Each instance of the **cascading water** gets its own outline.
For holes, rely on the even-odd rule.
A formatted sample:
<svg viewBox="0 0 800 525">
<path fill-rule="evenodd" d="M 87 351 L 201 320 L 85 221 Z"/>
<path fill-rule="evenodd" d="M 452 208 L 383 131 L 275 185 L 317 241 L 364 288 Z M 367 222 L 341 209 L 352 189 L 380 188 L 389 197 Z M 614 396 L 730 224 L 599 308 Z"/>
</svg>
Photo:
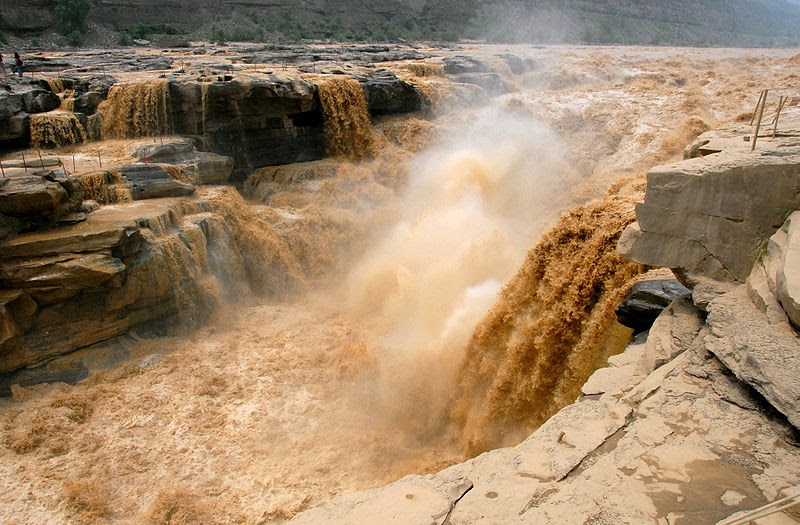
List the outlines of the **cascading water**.
<svg viewBox="0 0 800 525">
<path fill-rule="evenodd" d="M 113 85 L 109 91 L 107 100 L 100 104 L 99 111 L 101 118 L 101 135 L 103 139 L 124 138 L 131 138 L 171 134 L 171 115 L 169 109 L 169 93 L 167 80 L 160 79 L 143 82 L 120 83 Z"/>
<path fill-rule="evenodd" d="M 466 350 L 466 359 L 458 374 L 459 382 L 451 415 L 461 431 L 460 440 L 466 454 L 472 456 L 492 448 L 516 444 L 558 410 L 576 398 L 591 373 L 604 365 L 607 358 L 623 350 L 632 331 L 617 325 L 614 310 L 644 268 L 640 265 L 626 261 L 615 253 L 616 242 L 623 229 L 634 220 L 633 204 L 643 197 L 643 178 L 639 177 L 612 189 L 603 199 L 575 209 L 564 215 L 528 254 L 517 275 L 506 284 L 488 315 L 478 324 Z"/>
<path fill-rule="evenodd" d="M 343 156 L 353 159 L 359 159 L 370 155 L 374 150 L 374 141 L 364 93 L 360 83 L 354 79 L 342 76 L 323 77 L 318 82 L 320 102 L 324 116 L 327 149 L 330 154 Z"/>
<path fill-rule="evenodd" d="M 61 111 L 33 114 L 30 118 L 31 143 L 38 147 L 49 148 L 70 145 L 85 142 L 87 138 L 84 128 L 74 113 Z"/>
<path fill-rule="evenodd" d="M 549 49 L 536 52 L 536 70 L 516 78 L 512 88 L 529 81 L 531 89 L 498 100 L 507 111 L 461 109 L 435 121 L 412 118 L 383 122 L 370 131 L 358 82 L 342 79 L 344 96 L 325 97 L 342 86 L 321 86 L 320 97 L 330 101 L 326 114 L 361 124 L 326 131 L 337 157 L 316 163 L 263 168 L 244 187 L 257 204 L 248 206 L 232 188 L 203 195 L 212 210 L 194 215 L 185 235 L 154 234 L 150 268 L 133 288 L 195 278 L 197 282 L 164 299 L 183 311 L 189 324 L 202 321 L 195 309 L 221 303 L 215 320 L 186 335 L 121 342 L 136 358 L 75 385 L 14 389 L 14 400 L 0 400 L 0 485 L 4 517 L 15 522 L 142 523 L 182 519 L 191 523 L 279 522 L 342 493 L 386 483 L 406 474 L 431 472 L 490 447 L 513 443 L 574 397 L 583 378 L 624 343 L 626 332 L 613 324 L 614 304 L 640 269 L 613 255 L 614 238 L 630 219 L 642 180 L 617 185 L 604 199 L 573 210 L 548 229 L 563 211 L 590 199 L 575 199 L 577 186 L 588 181 L 603 187 L 658 157 L 663 139 L 685 119 L 686 93 L 706 94 L 710 114 L 729 119 L 739 111 L 749 86 L 775 77 L 775 61 L 760 54 L 743 69 L 740 56 L 727 60 L 681 51 L 623 52 Z M 103 112 L 104 129 L 113 137 L 169 131 L 169 118 L 160 108 L 167 95 L 165 82 L 113 88 Z M 433 82 L 445 101 L 468 89 L 438 76 L 438 68 L 410 68 L 420 86 Z M 113 204 L 114 173 L 83 180 L 99 201 Z M 133 100 L 153 114 L 134 117 Z M 271 298 L 250 296 L 251 289 Z"/>
</svg>

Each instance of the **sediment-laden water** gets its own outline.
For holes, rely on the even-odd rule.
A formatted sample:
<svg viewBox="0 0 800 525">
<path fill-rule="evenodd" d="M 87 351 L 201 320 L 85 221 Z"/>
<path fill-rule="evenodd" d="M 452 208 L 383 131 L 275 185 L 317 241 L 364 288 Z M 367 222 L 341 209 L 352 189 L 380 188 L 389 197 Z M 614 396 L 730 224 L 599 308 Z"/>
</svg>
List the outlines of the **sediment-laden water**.
<svg viewBox="0 0 800 525">
<path fill-rule="evenodd" d="M 384 484 L 408 473 L 432 471 L 491 447 L 514 444 L 575 395 L 584 378 L 610 354 L 623 348 L 628 333 L 613 324 L 613 308 L 641 267 L 620 260 L 612 251 L 617 234 L 633 219 L 633 203 L 642 198 L 644 169 L 674 156 L 698 131 L 752 110 L 762 86 L 792 86 L 795 79 L 787 51 L 582 48 L 515 49 L 538 65 L 524 74 L 506 73 L 508 91 L 473 106 L 453 105 L 461 89 L 430 64 L 395 66 L 429 94 L 428 113 L 370 123 L 352 82 L 336 78 L 319 83 L 328 123 L 329 150 L 339 156 L 308 164 L 259 169 L 244 186 L 249 206 L 231 189 L 210 198 L 239 245 L 241 255 L 196 264 L 225 264 L 230 282 L 200 282 L 180 303 L 190 319 L 197 293 L 219 304 L 212 321 L 187 335 L 122 342 L 136 358 L 74 386 L 56 385 L 16 389 L 13 399 L 0 401 L 0 490 L 4 519 L 14 523 L 245 523 L 278 522 L 343 492 Z M 102 136 L 120 138 L 169 132 L 169 120 L 159 115 L 165 86 L 155 82 L 150 99 L 155 112 L 137 115 L 132 88 L 114 87 L 103 113 Z M 77 153 L 91 159 L 124 143 L 85 143 Z M 98 174 L 91 187 L 110 202 L 107 176 Z M 510 50 L 475 46 L 458 52 L 496 55 Z M 239 281 L 247 281 L 270 300 L 249 295 Z M 177 267 L 188 263 L 192 253 L 175 257 Z"/>
</svg>

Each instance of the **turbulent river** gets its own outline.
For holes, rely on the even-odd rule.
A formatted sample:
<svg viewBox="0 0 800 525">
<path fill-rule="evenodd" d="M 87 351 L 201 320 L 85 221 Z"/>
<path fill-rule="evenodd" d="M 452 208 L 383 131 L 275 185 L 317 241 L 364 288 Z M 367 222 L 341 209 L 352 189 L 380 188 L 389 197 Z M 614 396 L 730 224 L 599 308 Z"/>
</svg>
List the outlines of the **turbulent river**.
<svg viewBox="0 0 800 525">
<path fill-rule="evenodd" d="M 4 523 L 278 523 L 341 493 L 384 484 L 407 474 L 434 471 L 490 448 L 515 444 L 576 395 L 581 383 L 609 354 L 621 351 L 631 333 L 614 324 L 613 308 L 642 268 L 619 259 L 613 252 L 616 236 L 633 218 L 633 203 L 642 199 L 646 168 L 681 155 L 682 149 L 698 133 L 751 112 L 763 87 L 786 89 L 797 85 L 797 51 L 646 48 L 500 47 L 464 46 L 458 53 L 492 59 L 509 52 L 535 63 L 531 71 L 514 75 L 505 62 L 504 89 L 477 107 L 435 68 L 397 64 L 395 69 L 431 96 L 429 114 L 370 122 L 347 83 L 333 82 L 322 90 L 327 122 L 339 122 L 335 113 L 345 107 L 355 125 L 336 132 L 335 157 L 304 166 L 260 170 L 244 187 L 250 198 L 270 192 L 269 204 L 241 207 L 238 195 L 219 196 L 230 220 L 264 241 L 286 264 L 284 274 L 263 276 L 277 292 L 274 300 L 227 293 L 211 322 L 188 334 L 157 338 L 131 337 L 121 342 L 136 357 L 73 386 L 51 385 L 15 389 L 14 398 L 0 401 L 0 498 Z M 326 176 L 295 178 L 290 170 L 309 170 Z M 85 152 L 110 145 L 89 143 Z M 120 136 L 109 124 L 107 136 Z"/>
</svg>

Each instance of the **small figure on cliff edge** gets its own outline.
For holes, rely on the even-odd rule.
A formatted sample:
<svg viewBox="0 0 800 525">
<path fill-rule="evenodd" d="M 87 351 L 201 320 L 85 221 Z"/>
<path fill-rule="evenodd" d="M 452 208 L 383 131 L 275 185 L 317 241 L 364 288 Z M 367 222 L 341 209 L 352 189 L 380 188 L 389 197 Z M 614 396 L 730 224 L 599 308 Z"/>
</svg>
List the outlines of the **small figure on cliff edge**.
<svg viewBox="0 0 800 525">
<path fill-rule="evenodd" d="M 18 52 L 14 52 L 14 63 L 19 77 L 23 77 L 22 67 L 24 63 L 20 56 Z"/>
</svg>

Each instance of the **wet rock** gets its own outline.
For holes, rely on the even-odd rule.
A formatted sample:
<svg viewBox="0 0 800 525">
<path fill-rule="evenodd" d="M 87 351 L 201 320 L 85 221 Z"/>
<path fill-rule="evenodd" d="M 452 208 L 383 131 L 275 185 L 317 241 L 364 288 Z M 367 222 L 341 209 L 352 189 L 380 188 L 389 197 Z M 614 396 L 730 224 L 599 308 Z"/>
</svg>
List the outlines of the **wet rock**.
<svg viewBox="0 0 800 525">
<path fill-rule="evenodd" d="M 170 81 L 169 87 L 173 110 L 174 128 L 177 133 L 201 138 L 208 149 L 215 153 L 232 157 L 234 161 L 234 176 L 241 177 L 259 167 L 319 159 L 324 155 L 324 138 L 321 113 L 315 102 L 316 89 L 313 84 L 295 76 L 277 77 L 271 79 L 233 80 L 229 82 L 202 83 L 194 81 Z"/>
<path fill-rule="evenodd" d="M 479 73 L 465 73 L 452 75 L 453 80 L 459 83 L 476 85 L 486 90 L 488 94 L 494 96 L 504 94 L 513 90 L 503 76 L 494 72 L 489 72 L 485 73 L 481 72 Z"/>
<path fill-rule="evenodd" d="M 68 254 L 30 259 L 0 261 L 0 285 L 6 288 L 23 290 L 41 305 L 55 304 L 66 300 L 84 289 L 98 287 L 126 269 L 119 259 L 113 257 L 107 251 L 87 254 Z"/>
<path fill-rule="evenodd" d="M 147 145 L 139 147 L 134 153 L 134 157 L 143 161 L 170 164 L 178 167 L 189 176 L 194 184 L 214 184 L 225 183 L 230 178 L 233 168 L 233 158 L 209 152 L 202 152 L 194 151 L 194 144 L 192 140 L 184 139 L 178 139 L 159 145 Z"/>
<path fill-rule="evenodd" d="M 448 75 L 455 75 L 467 73 L 488 73 L 493 71 L 491 67 L 481 60 L 475 57 L 469 56 L 457 55 L 459 56 L 447 57 L 444 58 L 445 70 Z"/>
<path fill-rule="evenodd" d="M 136 200 L 183 196 L 192 194 L 196 189 L 194 185 L 176 180 L 171 176 L 165 165 L 155 164 L 120 165 L 119 170 L 121 174 L 129 184 L 132 198 Z"/>
<path fill-rule="evenodd" d="M 421 99 L 420 95 L 414 86 L 398 78 L 391 72 L 387 70 L 380 70 L 367 76 L 353 76 L 363 84 L 369 113 L 375 115 L 413 112 L 421 109 Z"/>
<path fill-rule="evenodd" d="M 632 328 L 637 332 L 647 330 L 663 310 L 674 300 L 692 293 L 676 279 L 668 280 L 649 280 L 637 281 L 633 286 L 630 292 L 615 310 L 619 323 Z"/>
<path fill-rule="evenodd" d="M 31 113 L 38 113 L 50 111 L 59 107 L 61 100 L 50 88 L 48 84 L 41 80 L 22 79 L 14 80 L 6 90 L 0 90 L 0 146 L 5 142 L 9 146 L 29 141 L 29 118 Z"/>
<path fill-rule="evenodd" d="M 31 175 L 21 175 L 0 179 L 0 213 L 13 216 L 21 216 L 51 214 L 56 210 L 61 203 L 67 199 L 67 191 L 59 184 L 39 175 L 29 174 Z"/>
<path fill-rule="evenodd" d="M 80 205 L 83 199 L 83 188 L 79 181 L 68 176 L 63 169 L 44 169 L 34 170 L 28 167 L 28 172 L 22 169 L 6 169 L 8 176 L 0 181 L 0 239 L 23 230 L 37 229 L 61 222 L 79 221 L 83 218 L 80 214 Z M 3 165 L 25 165 L 20 161 L 10 161 Z M 36 164 L 52 164 L 44 159 L 36 159 Z"/>
<path fill-rule="evenodd" d="M 74 80 L 72 88 L 74 89 L 73 98 L 73 111 L 77 113 L 81 113 L 88 116 L 93 115 L 97 112 L 98 107 L 101 102 L 107 99 L 109 90 L 116 81 L 116 79 L 110 76 L 93 76 Z"/>
</svg>

